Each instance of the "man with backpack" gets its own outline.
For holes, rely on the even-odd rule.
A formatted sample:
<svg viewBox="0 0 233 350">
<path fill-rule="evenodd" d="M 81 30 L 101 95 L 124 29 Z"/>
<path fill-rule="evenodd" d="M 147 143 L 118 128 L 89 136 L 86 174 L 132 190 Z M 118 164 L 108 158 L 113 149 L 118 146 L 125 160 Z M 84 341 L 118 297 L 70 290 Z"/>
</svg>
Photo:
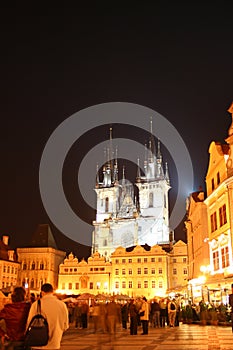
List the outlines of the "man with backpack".
<svg viewBox="0 0 233 350">
<path fill-rule="evenodd" d="M 69 328 L 68 310 L 66 304 L 58 299 L 57 297 L 53 295 L 53 289 L 52 284 L 46 283 L 42 285 L 41 290 L 42 297 L 41 300 L 41 314 L 47 319 L 49 331 L 49 337 L 48 344 L 42 347 L 45 349 L 51 349 L 55 350 L 60 349 L 61 340 L 62 338 L 63 332 Z M 27 327 L 31 320 L 37 313 L 37 302 L 34 302 L 31 306 L 29 313 L 27 323 Z M 39 347 L 33 347 L 33 349 L 42 349 Z"/>
<path fill-rule="evenodd" d="M 169 301 L 168 306 L 168 313 L 169 323 L 170 327 L 174 327 L 175 326 L 176 310 L 176 303 L 174 297 L 173 299 Z"/>
</svg>

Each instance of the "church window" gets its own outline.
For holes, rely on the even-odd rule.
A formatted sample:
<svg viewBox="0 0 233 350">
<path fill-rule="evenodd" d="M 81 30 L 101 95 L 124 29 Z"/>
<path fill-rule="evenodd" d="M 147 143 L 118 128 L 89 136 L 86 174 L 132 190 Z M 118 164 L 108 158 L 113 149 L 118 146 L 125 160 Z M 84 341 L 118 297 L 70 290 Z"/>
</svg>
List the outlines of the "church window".
<svg viewBox="0 0 233 350">
<path fill-rule="evenodd" d="M 152 288 L 155 288 L 156 286 L 155 282 L 156 281 L 152 280 Z"/>
<path fill-rule="evenodd" d="M 137 274 L 141 274 L 141 268 L 138 268 L 137 270 Z"/>
<path fill-rule="evenodd" d="M 221 184 L 220 183 L 220 174 L 221 173 L 217 172 L 217 185 Z"/>
<path fill-rule="evenodd" d="M 128 283 L 128 287 L 131 288 L 132 288 L 133 284 L 132 285 L 132 281 L 129 281 Z"/>
<path fill-rule="evenodd" d="M 226 212 L 226 205 L 224 204 L 223 206 L 219 208 L 219 217 L 220 227 L 227 223 Z"/>
<path fill-rule="evenodd" d="M 144 288 L 148 288 L 148 281 L 144 281 Z"/>
<path fill-rule="evenodd" d="M 106 197 L 105 202 L 105 212 L 109 212 L 109 199 L 110 198 Z"/>
<path fill-rule="evenodd" d="M 119 289 L 119 281 L 116 281 L 115 284 L 115 288 L 118 289 Z"/>
<path fill-rule="evenodd" d="M 31 270 L 35 270 L 35 262 L 32 262 L 31 269 Z"/>
<path fill-rule="evenodd" d="M 126 288 L 126 281 L 122 281 L 122 288 Z"/>
<path fill-rule="evenodd" d="M 153 193 L 151 193 L 153 192 L 149 193 L 149 207 L 153 207 Z"/>
<path fill-rule="evenodd" d="M 217 230 L 217 216 L 215 211 L 211 216 L 210 218 L 211 220 L 211 232 L 215 232 L 213 231 Z"/>
</svg>

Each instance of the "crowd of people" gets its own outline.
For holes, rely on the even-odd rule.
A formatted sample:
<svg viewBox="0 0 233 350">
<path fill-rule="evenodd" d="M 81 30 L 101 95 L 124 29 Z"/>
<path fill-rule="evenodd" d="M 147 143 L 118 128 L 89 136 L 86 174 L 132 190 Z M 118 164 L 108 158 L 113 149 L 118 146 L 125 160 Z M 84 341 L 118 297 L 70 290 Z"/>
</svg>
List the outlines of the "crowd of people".
<svg viewBox="0 0 233 350">
<path fill-rule="evenodd" d="M 140 328 L 142 335 L 147 335 L 149 330 L 149 326 L 158 328 L 179 326 L 180 320 L 184 321 L 184 311 L 189 311 L 192 318 L 196 317 L 200 319 L 203 312 L 207 311 L 203 301 L 194 307 L 191 303 L 184 306 L 178 302 L 175 298 L 166 298 L 154 299 L 147 301 L 146 297 L 131 299 L 120 303 L 116 301 L 114 296 L 108 301 L 97 301 L 81 300 L 74 303 L 66 303 L 54 295 L 52 284 L 46 283 L 41 287 L 41 294 L 38 296 L 31 294 L 29 300 L 26 300 L 26 290 L 22 287 L 15 287 L 11 297 L 11 303 L 6 304 L 0 312 L 0 349 L 9 350 L 18 350 L 25 349 L 24 339 L 27 328 L 32 319 L 37 313 L 37 299 L 40 299 L 41 309 L 41 313 L 47 320 L 49 327 L 49 340 L 47 345 L 43 346 L 43 349 L 59 350 L 63 333 L 68 329 L 70 324 L 73 324 L 75 329 L 85 329 L 91 327 L 95 333 L 97 332 L 108 333 L 113 336 L 116 333 L 117 325 L 121 325 L 123 330 L 129 330 L 129 335 L 137 335 Z M 229 295 L 229 304 L 231 308 L 231 312 L 232 332 L 233 330 L 233 283 L 232 286 L 232 294 Z M 219 312 L 224 312 L 224 305 L 220 304 L 219 308 Z M 38 347 L 32 350 L 42 349 Z"/>
</svg>

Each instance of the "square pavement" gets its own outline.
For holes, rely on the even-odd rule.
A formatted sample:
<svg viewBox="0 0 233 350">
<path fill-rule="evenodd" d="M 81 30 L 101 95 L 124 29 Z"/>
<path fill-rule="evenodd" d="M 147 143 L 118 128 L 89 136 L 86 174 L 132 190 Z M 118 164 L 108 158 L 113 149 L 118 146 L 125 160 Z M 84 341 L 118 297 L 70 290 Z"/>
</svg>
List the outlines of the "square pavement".
<svg viewBox="0 0 233 350">
<path fill-rule="evenodd" d="M 231 327 L 221 326 L 214 326 L 210 325 L 204 326 L 191 324 L 183 324 L 181 323 L 179 327 L 172 328 L 168 327 L 162 328 L 155 328 L 149 327 L 149 335 L 141 335 L 142 329 L 138 326 L 138 335 L 129 335 L 129 329 L 123 330 L 119 326 L 115 335 L 104 334 L 100 332 L 94 333 L 91 323 L 88 329 L 75 329 L 72 324 L 69 329 L 63 336 L 61 346 L 61 350 L 145 350 L 227 350 L 233 350 L 233 335 Z"/>
</svg>

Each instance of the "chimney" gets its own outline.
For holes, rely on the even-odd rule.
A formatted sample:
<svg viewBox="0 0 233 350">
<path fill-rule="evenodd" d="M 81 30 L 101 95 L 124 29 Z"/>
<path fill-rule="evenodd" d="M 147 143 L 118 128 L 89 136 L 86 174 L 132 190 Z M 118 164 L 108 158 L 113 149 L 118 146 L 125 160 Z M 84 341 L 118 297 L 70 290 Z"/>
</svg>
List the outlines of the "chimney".
<svg viewBox="0 0 233 350">
<path fill-rule="evenodd" d="M 8 250 L 8 257 L 10 261 L 14 261 L 14 250 Z"/>
<path fill-rule="evenodd" d="M 7 246 L 8 246 L 9 236 L 4 235 L 2 238 L 3 243 Z"/>
</svg>

